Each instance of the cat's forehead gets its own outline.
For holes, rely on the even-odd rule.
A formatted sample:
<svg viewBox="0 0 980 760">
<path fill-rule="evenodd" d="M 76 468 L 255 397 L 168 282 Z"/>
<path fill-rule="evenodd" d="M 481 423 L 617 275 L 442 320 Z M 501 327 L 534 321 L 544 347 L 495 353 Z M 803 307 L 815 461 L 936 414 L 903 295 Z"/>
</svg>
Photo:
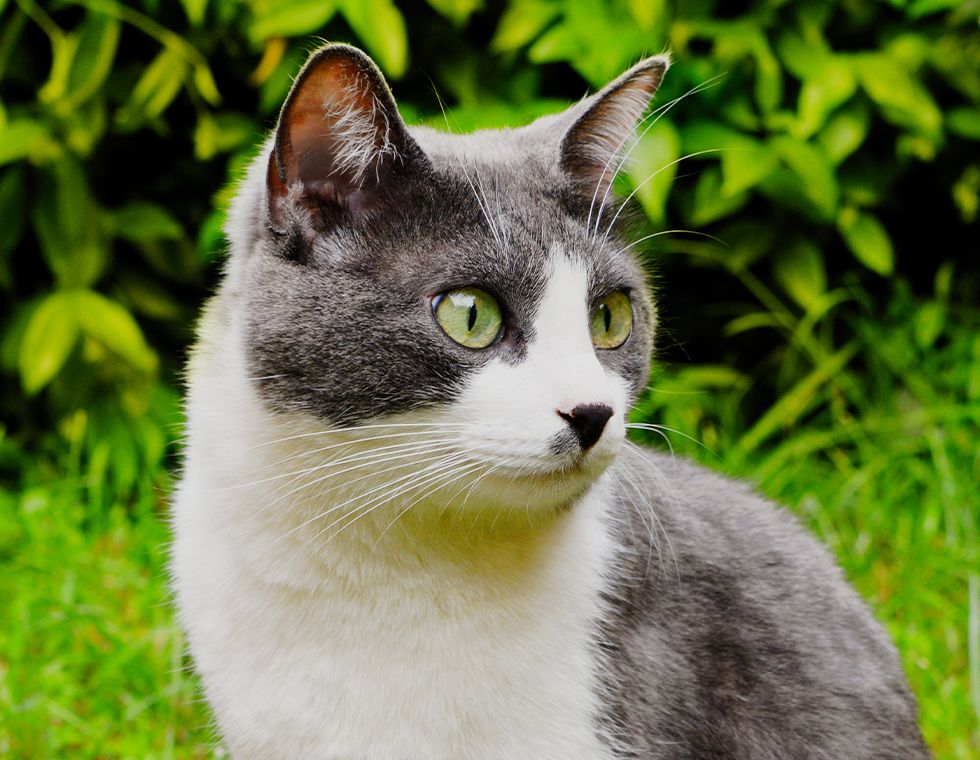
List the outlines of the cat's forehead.
<svg viewBox="0 0 980 760">
<path fill-rule="evenodd" d="M 584 216 L 573 204 L 582 203 L 556 165 L 554 137 L 538 122 L 520 129 L 487 130 L 466 134 L 452 134 L 428 128 L 412 128 L 413 135 L 428 155 L 435 175 L 422 194 L 428 197 L 417 232 L 436 243 L 433 252 L 447 244 L 456 251 L 456 262 L 446 262 L 452 269 L 454 263 L 464 267 L 522 271 L 540 268 L 556 255 L 576 261 L 599 286 L 606 280 L 621 282 L 636 274 L 633 260 L 617 245 L 615 236 L 607 235 L 608 207 L 603 211 L 603 193 L 597 188 L 593 214 Z"/>
<path fill-rule="evenodd" d="M 539 157 L 552 164 L 557 162 L 557 136 L 553 119 L 546 117 L 528 125 L 516 128 L 486 129 L 465 133 L 460 133 L 423 126 L 414 126 L 409 128 L 410 133 L 419 145 L 434 162 L 442 164 L 460 161 L 479 162 L 485 165 L 514 170 L 519 169 L 526 159 Z"/>
</svg>

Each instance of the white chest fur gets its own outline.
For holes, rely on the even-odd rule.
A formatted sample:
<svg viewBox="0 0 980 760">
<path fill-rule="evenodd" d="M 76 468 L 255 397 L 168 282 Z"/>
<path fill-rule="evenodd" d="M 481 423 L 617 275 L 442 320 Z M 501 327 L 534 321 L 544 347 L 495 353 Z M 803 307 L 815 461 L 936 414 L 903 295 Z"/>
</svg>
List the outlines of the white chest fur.
<svg viewBox="0 0 980 760">
<path fill-rule="evenodd" d="M 194 372 L 188 464 L 175 506 L 174 582 L 182 621 L 225 741 L 236 758 L 319 758 L 325 760 L 595 759 L 608 756 L 596 735 L 598 665 L 590 642 L 600 611 L 602 568 L 611 548 L 600 518 L 601 485 L 572 509 L 532 531 L 470 536 L 462 552 L 446 552 L 394 530 L 380 543 L 347 534 L 326 553 L 312 554 L 299 539 L 282 540 L 282 524 L 263 513 L 273 492 L 267 484 L 236 488 L 256 477 L 248 445 L 263 420 L 231 352 L 205 353 Z M 220 464 L 209 454 L 221 446 Z"/>
</svg>

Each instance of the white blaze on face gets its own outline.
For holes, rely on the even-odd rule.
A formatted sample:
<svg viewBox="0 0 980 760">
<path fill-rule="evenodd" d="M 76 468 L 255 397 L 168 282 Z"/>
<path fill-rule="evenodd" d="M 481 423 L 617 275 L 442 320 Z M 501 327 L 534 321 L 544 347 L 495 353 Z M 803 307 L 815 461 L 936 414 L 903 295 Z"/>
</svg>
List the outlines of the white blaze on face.
<svg viewBox="0 0 980 760">
<path fill-rule="evenodd" d="M 553 249 L 551 270 L 538 308 L 524 359 L 516 364 L 497 358 L 470 378 L 460 399 L 446 412 L 453 421 L 467 425 L 463 435 L 478 459 L 500 465 L 499 474 L 505 479 L 517 474 L 545 476 L 580 464 L 580 476 L 565 481 L 578 490 L 610 463 L 625 436 L 624 413 L 628 398 L 626 380 L 602 367 L 590 338 L 588 276 L 585 268 Z M 560 435 L 571 443 L 569 424 L 559 415 L 583 404 L 604 404 L 614 411 L 599 440 L 584 454 L 571 444 L 561 451 L 554 448 Z M 562 488 L 549 489 L 560 501 Z M 513 486 L 526 492 L 528 483 Z M 495 488 L 501 488 L 501 479 L 495 479 Z"/>
</svg>

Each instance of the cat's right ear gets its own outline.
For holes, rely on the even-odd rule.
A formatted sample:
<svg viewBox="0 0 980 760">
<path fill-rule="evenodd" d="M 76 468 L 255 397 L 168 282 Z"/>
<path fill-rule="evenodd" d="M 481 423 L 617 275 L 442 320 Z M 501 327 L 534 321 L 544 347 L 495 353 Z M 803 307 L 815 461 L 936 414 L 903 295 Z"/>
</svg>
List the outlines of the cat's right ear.
<svg viewBox="0 0 980 760">
<path fill-rule="evenodd" d="M 297 78 L 281 111 L 267 173 L 267 192 L 270 223 L 273 229 L 283 229 L 293 208 L 308 214 L 314 221 L 330 216 L 356 219 L 368 215 L 379 206 L 385 183 L 396 181 L 398 173 L 427 164 L 427 158 L 409 134 L 381 72 L 370 58 L 356 48 L 341 44 L 330 44 L 314 52 Z"/>
</svg>

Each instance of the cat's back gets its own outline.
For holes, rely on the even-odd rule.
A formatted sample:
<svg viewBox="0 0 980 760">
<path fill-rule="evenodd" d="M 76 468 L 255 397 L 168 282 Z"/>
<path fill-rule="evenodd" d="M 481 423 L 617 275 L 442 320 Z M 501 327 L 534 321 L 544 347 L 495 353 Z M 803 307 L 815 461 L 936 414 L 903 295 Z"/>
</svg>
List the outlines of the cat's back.
<svg viewBox="0 0 980 760">
<path fill-rule="evenodd" d="M 828 554 L 787 511 L 764 500 L 743 485 L 677 458 L 632 448 L 614 472 L 617 500 L 612 520 L 623 548 L 610 598 L 612 610 L 604 632 L 609 648 L 609 698 L 606 718 L 643 758 L 720 758 L 758 760 L 796 758 L 928 758 L 917 727 L 915 702 L 907 690 L 896 651 Z"/>
</svg>

